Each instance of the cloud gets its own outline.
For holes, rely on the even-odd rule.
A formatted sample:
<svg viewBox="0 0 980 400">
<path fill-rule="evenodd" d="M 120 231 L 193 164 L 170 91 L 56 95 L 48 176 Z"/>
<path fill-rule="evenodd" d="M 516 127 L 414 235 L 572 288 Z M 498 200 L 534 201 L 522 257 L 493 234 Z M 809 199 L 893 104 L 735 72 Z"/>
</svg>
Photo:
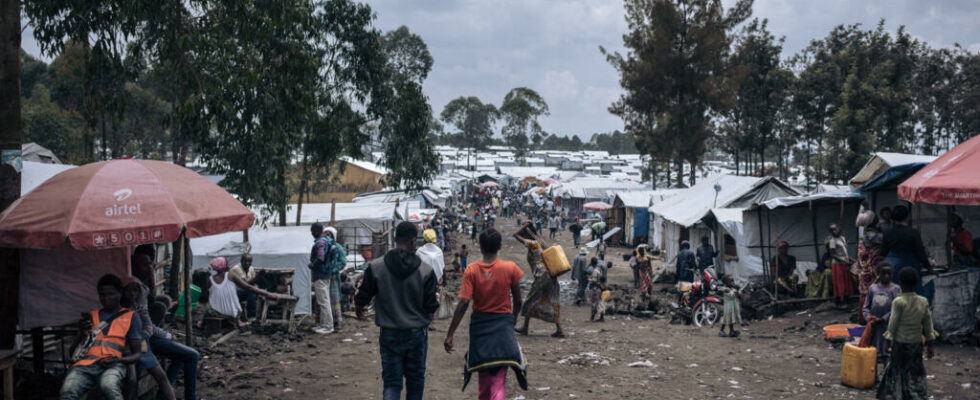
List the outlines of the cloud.
<svg viewBox="0 0 980 400">
<path fill-rule="evenodd" d="M 622 35 L 627 31 L 622 0 L 366 0 L 377 16 L 376 26 L 385 32 L 404 25 L 426 41 L 436 62 L 423 87 L 437 115 L 449 101 L 460 96 L 476 96 L 484 101 L 499 105 L 506 93 L 514 87 L 528 86 L 539 90 L 549 104 L 552 114 L 540 122 L 550 132 L 588 136 L 595 132 L 606 132 L 624 127 L 620 120 L 608 113 L 607 108 L 621 93 L 618 74 L 598 51 L 599 45 L 613 51 L 622 51 Z M 811 40 L 825 37 L 836 25 L 858 23 L 870 30 L 884 17 L 887 31 L 893 32 L 902 26 L 911 34 L 935 47 L 948 47 L 958 42 L 973 52 L 980 50 L 980 3 L 976 0 L 946 0 L 939 2 L 915 0 L 823 0 L 817 1 L 755 0 L 752 17 L 767 18 L 773 35 L 786 38 L 783 56 L 788 57 L 806 47 Z M 24 50 L 36 55 L 37 47 L 27 27 L 24 32 Z M 729 7 L 737 0 L 722 0 Z"/>
<path fill-rule="evenodd" d="M 542 79 L 536 86 L 538 92 L 546 99 L 550 100 L 565 101 L 574 99 L 579 94 L 578 86 L 578 82 L 575 76 L 571 71 L 565 70 L 561 71 L 547 71 Z"/>
</svg>

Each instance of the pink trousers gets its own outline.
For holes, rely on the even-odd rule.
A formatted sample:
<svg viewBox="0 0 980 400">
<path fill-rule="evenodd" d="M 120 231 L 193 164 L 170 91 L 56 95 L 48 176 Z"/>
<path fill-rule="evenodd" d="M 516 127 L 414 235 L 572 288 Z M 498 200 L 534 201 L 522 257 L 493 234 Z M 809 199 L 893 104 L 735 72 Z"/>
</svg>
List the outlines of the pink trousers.
<svg viewBox="0 0 980 400">
<path fill-rule="evenodd" d="M 508 369 L 507 367 L 499 367 L 496 371 L 490 370 L 483 370 L 479 371 L 479 400 L 505 400 L 506 392 L 506 380 Z"/>
</svg>

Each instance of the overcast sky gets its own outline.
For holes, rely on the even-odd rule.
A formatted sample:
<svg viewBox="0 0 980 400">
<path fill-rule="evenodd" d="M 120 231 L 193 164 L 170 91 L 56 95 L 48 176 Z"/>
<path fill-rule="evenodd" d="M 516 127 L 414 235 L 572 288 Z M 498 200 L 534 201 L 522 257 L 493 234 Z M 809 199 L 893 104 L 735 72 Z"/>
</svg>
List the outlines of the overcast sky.
<svg viewBox="0 0 980 400">
<path fill-rule="evenodd" d="M 621 121 L 608 113 L 607 108 L 620 94 L 617 74 L 600 53 L 599 46 L 614 50 L 622 49 L 622 35 L 626 30 L 622 0 L 367 0 L 377 15 L 376 25 L 385 32 L 404 25 L 425 40 L 435 60 L 433 69 L 424 85 L 434 111 L 437 115 L 449 101 L 459 96 L 477 96 L 483 101 L 499 105 L 508 90 L 525 85 L 543 94 L 551 109 L 551 116 L 543 118 L 542 125 L 546 131 L 564 135 L 576 134 L 587 140 L 594 133 L 622 129 Z M 812 39 L 824 37 L 837 24 L 861 23 L 870 29 L 885 17 L 888 30 L 893 32 L 902 24 L 910 34 L 937 47 L 946 47 L 959 43 L 974 52 L 980 51 L 980 1 L 974 0 L 755 0 L 752 17 L 768 18 L 770 28 L 776 37 L 785 36 L 784 58 L 798 51 Z M 25 28 L 23 46 L 30 54 L 38 53 L 29 28 Z M 735 0 L 723 0 L 727 6 Z"/>
</svg>

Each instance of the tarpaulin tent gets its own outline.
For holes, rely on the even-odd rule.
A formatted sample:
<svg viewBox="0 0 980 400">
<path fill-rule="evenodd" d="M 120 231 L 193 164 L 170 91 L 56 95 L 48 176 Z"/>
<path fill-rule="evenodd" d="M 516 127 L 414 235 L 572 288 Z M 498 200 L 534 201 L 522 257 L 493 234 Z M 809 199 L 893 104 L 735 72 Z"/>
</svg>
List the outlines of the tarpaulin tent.
<svg viewBox="0 0 980 400">
<path fill-rule="evenodd" d="M 615 192 L 613 204 L 614 208 L 613 215 L 610 219 L 615 226 L 622 226 L 624 230 L 625 241 L 630 244 L 635 243 L 638 238 L 648 241 L 650 220 L 649 207 L 660 202 L 676 193 L 676 190 L 667 189 L 649 190 L 621 191 Z"/>
<path fill-rule="evenodd" d="M 346 245 L 363 245 L 372 243 L 376 234 L 384 233 L 393 226 L 396 215 L 396 203 L 335 203 L 336 211 L 334 212 L 332 203 L 312 203 L 303 205 L 300 223 L 304 225 L 312 225 L 315 221 L 327 226 L 332 220 L 340 235 L 337 239 Z M 286 213 L 286 220 L 293 223 L 296 219 L 296 209 L 291 207 Z"/>
<path fill-rule="evenodd" d="M 912 164 L 927 164 L 935 160 L 935 156 L 911 154 L 883 152 L 875 152 L 866 163 L 851 179 L 849 183 L 852 188 L 864 185 L 890 168 L 896 166 Z"/>
<path fill-rule="evenodd" d="M 296 305 L 296 314 L 311 314 L 311 274 L 308 266 L 312 246 L 314 242 L 308 226 L 265 227 L 254 227 L 249 230 L 249 244 L 242 243 L 242 232 L 236 232 L 191 239 L 190 244 L 193 255 L 193 269 L 208 269 L 212 257 L 227 257 L 230 266 L 238 263 L 243 252 L 250 246 L 250 253 L 253 257 L 253 266 L 260 268 L 294 270 L 293 295 L 299 299 Z"/>
<path fill-rule="evenodd" d="M 784 241 L 789 244 L 789 253 L 797 258 L 798 272 L 802 282 L 806 280 L 806 271 L 816 267 L 824 251 L 824 242 L 828 234 L 828 226 L 833 223 L 838 224 L 844 237 L 847 241 L 849 256 L 856 258 L 858 239 L 858 232 L 855 222 L 862 199 L 859 193 L 852 192 L 832 192 L 801 196 L 796 196 L 772 199 L 747 208 L 743 211 L 741 236 L 735 239 L 740 244 L 738 258 L 734 271 L 742 280 L 771 280 L 769 260 L 776 255 L 777 242 Z"/>
<path fill-rule="evenodd" d="M 763 178 L 728 175 L 714 175 L 703 179 L 696 185 L 690 188 L 677 191 L 675 195 L 649 208 L 650 213 L 654 215 L 654 223 L 651 227 L 651 237 L 660 238 L 661 242 L 653 245 L 664 250 L 668 262 L 677 256 L 681 240 L 689 240 L 694 248 L 703 236 L 709 236 L 709 240 L 713 233 L 710 227 L 699 223 L 714 208 L 741 208 L 774 198 L 798 195 L 798 191 L 772 177 Z M 720 191 L 715 190 L 717 184 Z"/>
</svg>

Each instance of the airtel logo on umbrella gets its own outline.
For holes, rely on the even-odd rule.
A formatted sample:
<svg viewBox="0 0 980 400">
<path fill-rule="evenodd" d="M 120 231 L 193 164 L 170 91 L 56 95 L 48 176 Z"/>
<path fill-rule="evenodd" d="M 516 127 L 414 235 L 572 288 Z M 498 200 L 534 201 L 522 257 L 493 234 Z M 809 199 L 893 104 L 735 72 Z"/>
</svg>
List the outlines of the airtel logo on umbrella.
<svg viewBox="0 0 980 400">
<path fill-rule="evenodd" d="M 108 217 L 115 217 L 127 215 L 133 215 L 142 214 L 141 205 L 140 203 L 132 204 L 122 204 L 116 203 L 106 208 L 105 215 Z M 118 203 L 126 200 L 132 196 L 133 192 L 130 188 L 123 188 L 114 192 L 113 195 Z"/>
<path fill-rule="evenodd" d="M 124 189 L 120 189 L 113 193 L 113 196 L 115 196 L 117 201 L 123 201 L 127 199 L 131 196 L 133 192 L 132 190 L 127 188 L 122 188 Z"/>
</svg>

